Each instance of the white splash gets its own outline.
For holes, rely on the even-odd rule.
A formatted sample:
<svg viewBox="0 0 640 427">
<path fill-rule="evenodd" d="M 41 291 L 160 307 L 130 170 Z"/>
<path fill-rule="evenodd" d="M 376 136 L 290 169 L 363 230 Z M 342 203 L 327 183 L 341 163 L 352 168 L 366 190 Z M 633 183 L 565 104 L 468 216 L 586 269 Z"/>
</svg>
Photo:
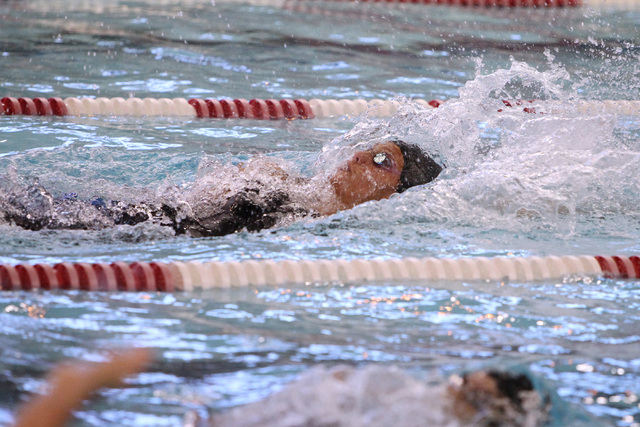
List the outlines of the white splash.
<svg viewBox="0 0 640 427">
<path fill-rule="evenodd" d="M 568 83 L 569 75 L 562 67 L 553 66 L 547 71 L 539 71 L 524 63 L 513 61 L 511 68 L 479 76 L 460 89 L 460 98 L 447 101 L 438 109 L 430 109 L 405 101 L 399 112 L 385 123 L 365 119 L 338 142 L 343 143 L 370 138 L 384 138 L 389 134 L 419 144 L 446 165 L 445 172 L 433 183 L 392 198 L 394 204 L 400 203 L 405 209 L 390 209 L 388 203 L 365 207 L 401 224 L 406 210 L 428 222 L 447 222 L 478 227 L 482 230 L 497 228 L 512 231 L 528 231 L 541 228 L 552 229 L 566 237 L 574 232 L 576 221 L 611 213 L 640 216 L 640 189 L 637 175 L 640 165 L 640 141 L 619 138 L 620 119 L 617 115 L 604 113 L 586 113 L 578 110 L 578 96 Z"/>
</svg>

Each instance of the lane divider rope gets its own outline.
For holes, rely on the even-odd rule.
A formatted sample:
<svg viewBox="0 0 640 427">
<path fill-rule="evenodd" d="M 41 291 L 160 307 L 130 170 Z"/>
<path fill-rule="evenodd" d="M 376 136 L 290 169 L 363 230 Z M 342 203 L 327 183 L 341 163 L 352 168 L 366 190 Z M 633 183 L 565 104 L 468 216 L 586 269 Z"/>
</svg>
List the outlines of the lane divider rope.
<svg viewBox="0 0 640 427">
<path fill-rule="evenodd" d="M 504 8 L 527 7 L 531 8 L 574 7 L 586 6 L 591 7 L 613 7 L 638 8 L 638 3 L 633 0 L 381 0 L 232 0 L 219 0 L 220 3 L 228 3 L 247 4 L 257 6 L 263 6 L 280 7 L 284 5 L 295 3 L 325 3 L 329 2 L 356 3 L 395 4 L 409 4 L 447 6 L 478 7 L 491 7 Z M 16 2 L 16 6 L 41 12 L 82 11 L 89 11 L 95 13 L 103 13 L 113 11 L 120 11 L 144 13 L 148 11 L 148 6 L 135 6 L 120 3 L 116 0 L 109 1 L 99 0 L 71 0 L 63 2 L 55 1 L 30 1 L 25 4 Z M 209 8 L 214 7 L 210 0 L 182 0 L 179 6 L 191 8 Z M 158 1 L 137 2 L 142 4 L 146 3 L 155 7 L 167 7 L 174 8 L 177 3 L 173 0 L 162 0 Z"/>
<path fill-rule="evenodd" d="M 249 119 L 310 119 L 316 117 L 329 117 L 363 113 L 370 108 L 375 116 L 388 116 L 395 113 L 399 104 L 396 100 L 332 99 L 326 100 L 312 99 L 308 101 L 304 99 L 251 99 L 216 99 L 154 98 L 69 98 L 63 99 L 56 97 L 49 98 L 39 97 L 33 99 L 24 97 L 20 98 L 5 97 L 0 100 L 0 115 L 77 116 L 83 115 L 92 116 L 106 115 L 117 116 L 180 116 L 204 118 Z M 435 100 L 415 100 L 420 104 L 436 108 L 443 101 Z"/>
<path fill-rule="evenodd" d="M 56 97 L 48 98 L 5 97 L 0 100 L 0 115 L 69 116 L 155 116 L 233 119 L 284 119 L 288 120 L 336 117 L 361 114 L 366 112 L 373 117 L 389 117 L 396 113 L 400 104 L 397 100 L 333 99 L 322 100 L 318 99 L 266 99 L 221 99 L 149 98 L 68 98 L 64 99 Z M 579 113 L 613 113 L 629 115 L 640 115 L 640 101 L 603 100 L 605 101 L 579 101 L 574 105 Z M 537 113 L 536 108 L 551 108 L 550 112 L 566 109 L 568 104 L 560 101 L 503 100 L 505 107 L 519 108 L 528 113 Z M 422 106 L 436 108 L 445 101 L 438 100 L 413 99 Z"/>
<path fill-rule="evenodd" d="M 447 281 L 502 281 L 529 282 L 547 280 L 559 280 L 572 275 L 627 279 L 640 278 L 640 256 L 554 256 L 538 257 L 527 257 L 464 258 L 450 259 L 432 258 L 328 260 L 276 261 L 260 260 L 220 262 L 178 261 L 169 263 L 153 262 L 76 263 L 0 265 L 0 289 L 4 291 L 58 290 L 166 292 L 204 290 L 218 288 L 232 288 L 252 286 L 278 286 L 292 284 L 336 282 L 349 284 L 371 281 L 398 280 Z"/>
<path fill-rule="evenodd" d="M 571 7 L 582 6 L 582 0 L 381 0 L 333 0 L 331 1 L 344 2 L 373 3 L 398 3 L 442 5 L 452 6 L 473 7 L 506 7 L 510 8 L 521 7 L 532 7 L 536 8 L 549 7 Z"/>
</svg>

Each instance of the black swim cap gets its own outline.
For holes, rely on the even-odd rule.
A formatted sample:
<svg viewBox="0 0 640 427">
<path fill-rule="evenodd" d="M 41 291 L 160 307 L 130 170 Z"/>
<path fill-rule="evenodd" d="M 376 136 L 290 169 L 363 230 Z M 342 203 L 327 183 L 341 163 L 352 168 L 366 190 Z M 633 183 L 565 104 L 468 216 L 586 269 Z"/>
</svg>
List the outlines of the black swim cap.
<svg viewBox="0 0 640 427">
<path fill-rule="evenodd" d="M 437 163 L 423 150 L 417 145 L 407 143 L 401 140 L 392 140 L 400 149 L 403 155 L 404 161 L 404 167 L 401 174 L 400 183 L 396 191 L 400 193 L 414 186 L 425 184 L 432 181 L 439 175 L 443 168 Z"/>
</svg>

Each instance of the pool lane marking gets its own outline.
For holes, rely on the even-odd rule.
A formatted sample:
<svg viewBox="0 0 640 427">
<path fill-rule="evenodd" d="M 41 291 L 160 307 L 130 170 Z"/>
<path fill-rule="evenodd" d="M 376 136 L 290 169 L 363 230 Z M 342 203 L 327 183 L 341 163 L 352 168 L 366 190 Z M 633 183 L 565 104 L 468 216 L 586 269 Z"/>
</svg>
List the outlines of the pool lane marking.
<svg viewBox="0 0 640 427">
<path fill-rule="evenodd" d="M 549 280 L 559 280 L 572 275 L 583 275 L 622 279 L 632 279 L 640 277 L 640 257 L 608 256 L 533 256 L 529 257 L 498 257 L 492 258 L 474 257 L 453 259 L 428 257 L 420 259 L 415 258 L 397 259 L 311 260 L 291 261 L 253 260 L 222 262 L 218 261 L 202 262 L 196 261 L 164 263 L 156 262 L 72 263 L 64 262 L 53 265 L 37 264 L 0 265 L 0 288 L 5 291 L 26 290 L 45 290 L 163 292 L 207 290 L 205 289 L 316 283 L 345 283 L 350 284 L 375 281 L 410 280 L 435 282 L 444 281 L 506 281 L 525 282 Z"/>
<path fill-rule="evenodd" d="M 396 113 L 401 105 L 398 100 L 366 99 L 313 99 L 309 100 L 301 99 L 218 99 L 152 98 L 65 98 L 23 98 L 5 97 L 0 100 L 0 115 L 73 116 L 156 116 L 222 119 L 289 120 L 350 116 L 355 116 L 365 113 L 372 117 L 389 117 Z M 589 113 L 633 115 L 640 114 L 640 101 L 620 101 L 616 100 L 588 101 L 576 102 L 575 107 L 578 113 Z M 563 111 L 569 104 L 558 101 L 502 100 L 504 107 L 518 109 L 531 114 Z M 426 108 L 436 108 L 443 104 L 442 100 L 413 99 L 412 101 Z M 496 111 L 500 112 L 505 109 L 499 107 Z"/>
<path fill-rule="evenodd" d="M 264 6 L 289 8 L 299 4 L 303 4 L 311 6 L 339 2 L 357 5 L 364 3 L 369 4 L 393 6 L 400 5 L 426 5 L 473 8 L 534 8 L 539 9 L 590 6 L 612 6 L 608 3 L 616 5 L 631 6 L 635 5 L 633 1 L 627 0 L 493 0 L 355 0 L 348 1 L 340 0 L 219 0 L 215 3 L 227 3 L 246 4 L 254 6 Z M 37 10 L 38 12 L 85 11 L 97 13 L 105 13 L 119 11 L 125 11 L 131 14 L 148 12 L 147 8 L 133 6 L 126 4 L 119 4 L 117 0 L 108 1 L 94 0 L 60 1 L 30 1 L 21 6 L 25 9 Z M 182 0 L 179 4 L 183 7 L 209 8 L 213 10 L 212 2 L 208 0 Z M 161 7 L 175 7 L 175 0 L 159 0 L 151 2 L 143 2 L 156 8 Z"/>
<path fill-rule="evenodd" d="M 5 97 L 0 100 L 0 115 L 74 116 L 166 116 L 235 119 L 311 119 L 315 117 L 332 117 L 346 115 L 357 115 L 369 110 L 377 117 L 384 117 L 392 115 L 397 111 L 399 104 L 396 100 L 332 99 L 325 100 L 313 99 L 265 99 L 207 99 L 193 98 L 188 100 L 184 98 L 143 98 L 69 98 L 63 99 L 56 97 L 48 98 Z M 418 100 L 414 101 L 426 107 L 438 107 L 443 101 L 437 100 Z"/>
<path fill-rule="evenodd" d="M 424 5 L 478 8 L 533 8 L 540 9 L 584 6 L 610 8 L 616 7 L 637 8 L 638 3 L 632 0 L 473 0 L 357 0 L 347 2 L 356 6 L 362 3 L 391 6 L 402 5 Z M 97 13 L 107 13 L 117 11 L 124 11 L 133 14 L 143 14 L 148 13 L 148 8 L 151 4 L 154 8 L 168 7 L 175 8 L 176 0 L 158 0 L 137 2 L 145 6 L 139 7 L 126 4 L 119 4 L 118 0 L 76 0 L 54 1 L 33 0 L 15 5 L 28 10 L 35 10 L 41 12 L 83 11 Z M 343 0 L 219 0 L 215 3 L 228 3 L 245 4 L 254 6 L 281 7 L 291 7 L 299 4 L 320 5 L 318 4 L 339 2 L 347 3 Z M 210 0 L 181 0 L 180 5 L 184 7 L 214 10 L 215 6 Z"/>
</svg>

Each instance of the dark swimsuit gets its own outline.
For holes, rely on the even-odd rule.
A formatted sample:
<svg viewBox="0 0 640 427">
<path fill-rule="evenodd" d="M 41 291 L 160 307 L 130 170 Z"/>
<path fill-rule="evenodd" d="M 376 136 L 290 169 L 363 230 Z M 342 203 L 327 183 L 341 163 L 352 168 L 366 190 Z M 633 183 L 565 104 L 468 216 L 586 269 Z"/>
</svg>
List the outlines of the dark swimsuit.
<svg viewBox="0 0 640 427">
<path fill-rule="evenodd" d="M 247 187 L 228 198 L 224 204 L 213 212 L 199 215 L 195 218 L 187 218 L 186 225 L 184 220 L 179 223 L 192 237 L 211 236 L 220 236 L 230 234 L 245 229 L 252 232 L 274 227 L 281 220 L 286 217 L 301 217 L 307 215 L 308 211 L 292 203 L 288 194 L 281 190 L 265 189 L 260 182 L 255 182 L 255 186 Z"/>
<path fill-rule="evenodd" d="M 308 211 L 292 203 L 288 194 L 280 190 L 268 189 L 257 180 L 231 196 L 219 207 L 199 215 L 184 216 L 180 209 L 165 203 L 143 202 L 133 204 L 116 201 L 109 201 L 99 198 L 89 201 L 79 199 L 75 193 L 67 193 L 55 199 L 41 185 L 33 185 L 27 188 L 26 192 L 10 193 L 2 201 L 0 207 L 6 221 L 29 230 L 54 229 L 101 229 L 119 225 L 134 225 L 149 221 L 158 225 L 172 227 L 177 234 L 188 234 L 194 237 L 221 236 L 234 233 L 245 229 L 253 232 L 273 227 L 285 217 L 301 217 L 307 215 Z"/>
</svg>

